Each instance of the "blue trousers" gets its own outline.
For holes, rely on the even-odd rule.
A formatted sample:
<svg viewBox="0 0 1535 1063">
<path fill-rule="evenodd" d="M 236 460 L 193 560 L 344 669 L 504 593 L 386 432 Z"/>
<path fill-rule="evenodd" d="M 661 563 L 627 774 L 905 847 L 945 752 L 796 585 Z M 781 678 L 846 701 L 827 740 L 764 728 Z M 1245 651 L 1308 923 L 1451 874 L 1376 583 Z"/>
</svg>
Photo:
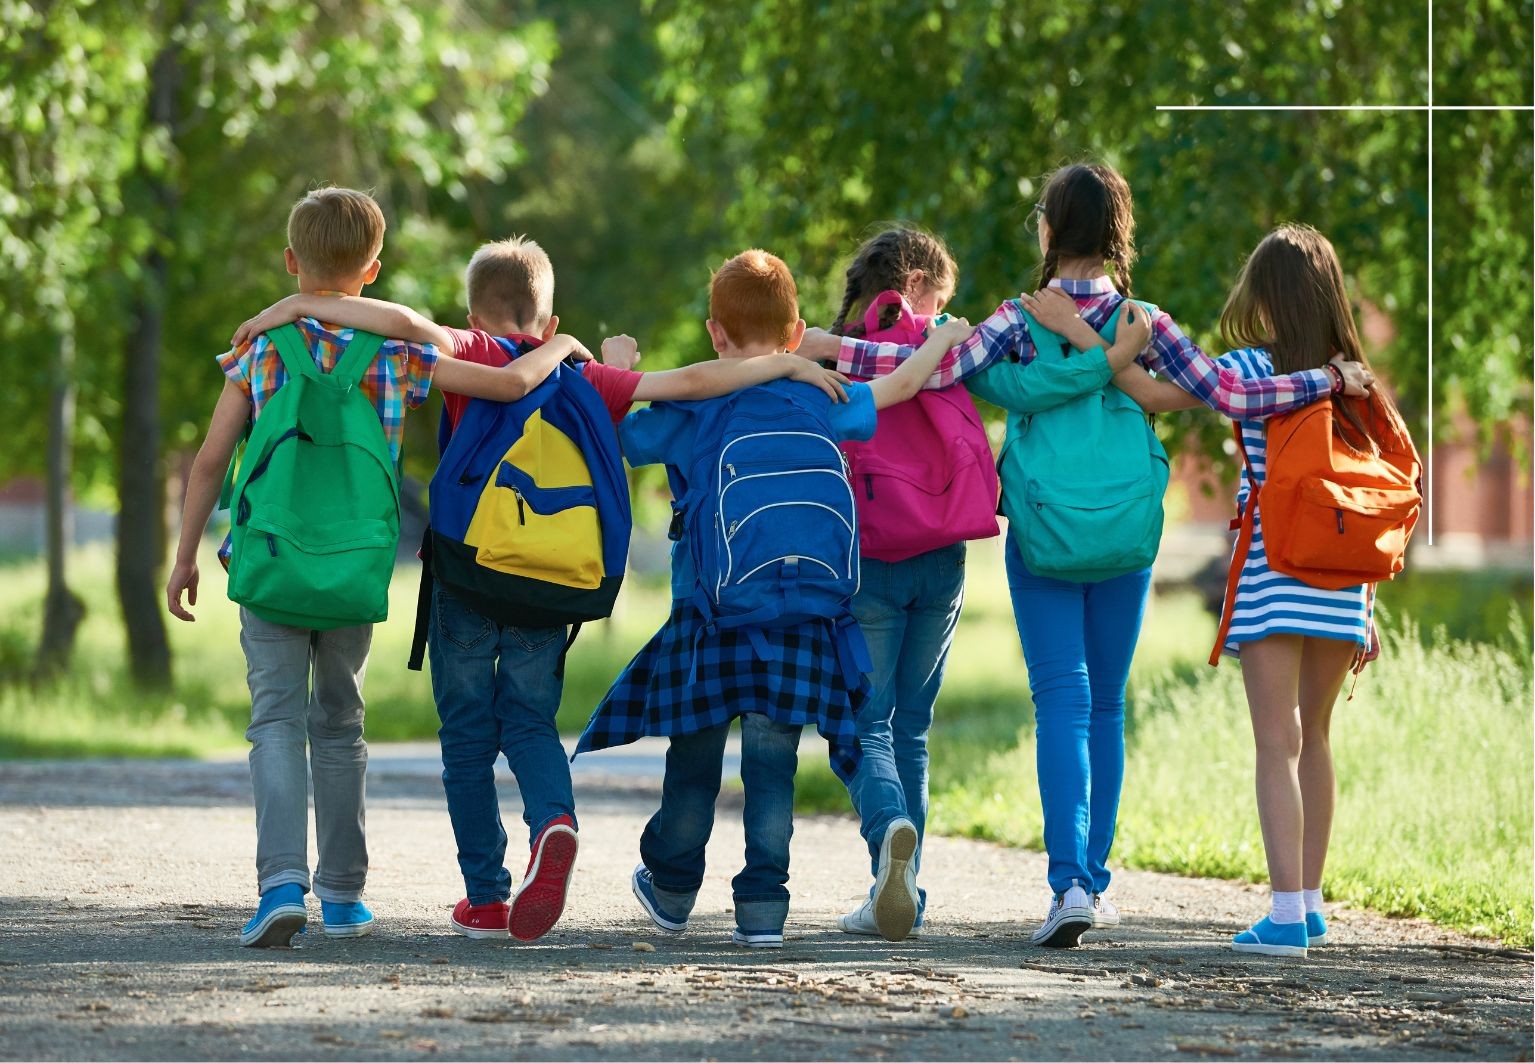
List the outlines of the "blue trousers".
<svg viewBox="0 0 1535 1063">
<path fill-rule="evenodd" d="M 555 722 L 563 685 L 553 674 L 567 634 L 564 627 L 524 628 L 498 625 L 462 604 L 439 587 L 434 589 L 428 641 L 433 692 L 440 720 L 439 733 L 443 764 L 442 780 L 468 898 L 475 906 L 509 899 L 512 879 L 504 864 L 507 838 L 500 815 L 493 768 L 503 753 L 519 785 L 530 842 L 558 815 L 575 816 L 570 768 Z"/>
<path fill-rule="evenodd" d="M 1061 893 L 1075 883 L 1090 892 L 1104 892 L 1111 878 L 1106 864 L 1113 842 L 1124 769 L 1124 723 L 1125 687 L 1149 592 L 1150 568 L 1097 583 L 1075 583 L 1033 575 L 1025 566 L 1010 534 L 1005 549 L 1007 576 L 1035 708 L 1037 765 L 1051 890 Z"/>
<path fill-rule="evenodd" d="M 928 804 L 928 734 L 963 601 L 965 544 L 959 543 L 894 563 L 863 559 L 860 589 L 853 603 L 854 614 L 865 636 L 873 663 L 871 697 L 855 720 L 863 757 L 849 790 L 876 873 L 879 846 L 892 819 L 905 815 L 915 823 L 920 839 L 924 833 Z"/>
<path fill-rule="evenodd" d="M 790 844 L 793 827 L 793 795 L 801 726 L 779 724 L 756 712 L 741 716 L 741 774 L 744 792 L 745 866 L 732 882 L 738 928 L 749 932 L 781 930 L 787 917 Z M 706 847 L 712 831 L 716 801 L 721 783 L 724 750 L 730 727 L 728 723 L 689 734 L 672 736 L 667 754 L 661 805 L 643 831 L 640 843 L 641 857 L 669 911 L 681 916 L 690 911 L 704 877 Z"/>
</svg>

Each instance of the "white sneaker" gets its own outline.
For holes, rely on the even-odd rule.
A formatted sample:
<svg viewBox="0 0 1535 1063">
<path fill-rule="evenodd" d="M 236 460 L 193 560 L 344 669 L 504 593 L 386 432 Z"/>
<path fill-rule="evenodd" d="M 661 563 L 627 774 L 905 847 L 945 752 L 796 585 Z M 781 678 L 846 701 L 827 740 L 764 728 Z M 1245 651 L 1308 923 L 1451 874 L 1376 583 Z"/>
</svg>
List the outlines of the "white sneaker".
<svg viewBox="0 0 1535 1063">
<path fill-rule="evenodd" d="M 1067 891 L 1055 895 L 1043 924 L 1031 934 L 1030 942 L 1041 947 L 1068 948 L 1077 946 L 1083 933 L 1094 926 L 1094 910 L 1088 894 L 1079 886 L 1073 885 Z"/>
<path fill-rule="evenodd" d="M 916 921 L 919 899 L 916 884 L 916 857 L 918 845 L 918 836 L 915 825 L 909 818 L 894 819 L 887 828 L 880 847 L 877 877 L 871 900 L 873 919 L 880 936 L 889 941 L 901 941 L 909 936 Z"/>
<path fill-rule="evenodd" d="M 1116 906 L 1101 893 L 1093 893 L 1092 898 L 1093 917 L 1092 928 L 1097 929 L 1116 927 L 1120 925 L 1121 921 L 1120 914 Z"/>
<path fill-rule="evenodd" d="M 882 936 L 875 921 L 872 898 L 870 898 L 852 912 L 838 917 L 838 926 L 844 933 L 866 936 Z M 922 927 L 918 923 L 909 932 L 907 938 L 918 938 L 922 936 Z"/>
</svg>

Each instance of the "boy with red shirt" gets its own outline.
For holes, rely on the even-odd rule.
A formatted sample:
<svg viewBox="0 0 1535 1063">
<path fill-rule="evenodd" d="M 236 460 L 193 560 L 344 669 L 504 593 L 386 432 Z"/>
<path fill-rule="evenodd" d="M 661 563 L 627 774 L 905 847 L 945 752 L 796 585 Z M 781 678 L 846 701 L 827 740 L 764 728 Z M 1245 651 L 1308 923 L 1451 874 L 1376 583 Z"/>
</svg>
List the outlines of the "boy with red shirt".
<svg viewBox="0 0 1535 1063">
<path fill-rule="evenodd" d="M 555 669 L 567 634 L 562 627 L 529 628 L 500 625 L 469 608 L 438 585 L 434 588 L 428 638 L 434 696 L 442 725 L 443 781 L 467 894 L 452 911 L 451 926 L 464 936 L 536 939 L 552 928 L 562 912 L 578 842 L 570 769 L 554 722 L 563 690 Z M 495 337 L 510 339 L 524 354 L 555 336 L 559 321 L 553 313 L 554 274 L 548 255 L 533 241 L 515 238 L 481 246 L 466 268 L 469 329 L 442 327 L 402 305 L 352 296 L 299 295 L 286 298 L 243 326 L 236 338 L 307 315 L 439 346 L 460 360 L 502 367 L 509 357 Z M 841 397 L 838 377 L 794 355 L 772 355 L 735 362 L 710 362 L 645 374 L 630 368 L 639 358 L 634 340 L 619 335 L 601 345 L 605 363 L 587 363 L 582 375 L 596 388 L 617 425 L 635 401 L 710 398 L 782 377 L 802 379 Z M 532 846 L 527 872 L 514 897 L 504 861 L 507 838 L 500 818 L 493 771 L 499 753 L 505 755 L 519 785 Z M 444 392 L 449 429 L 456 429 L 469 399 Z"/>
</svg>

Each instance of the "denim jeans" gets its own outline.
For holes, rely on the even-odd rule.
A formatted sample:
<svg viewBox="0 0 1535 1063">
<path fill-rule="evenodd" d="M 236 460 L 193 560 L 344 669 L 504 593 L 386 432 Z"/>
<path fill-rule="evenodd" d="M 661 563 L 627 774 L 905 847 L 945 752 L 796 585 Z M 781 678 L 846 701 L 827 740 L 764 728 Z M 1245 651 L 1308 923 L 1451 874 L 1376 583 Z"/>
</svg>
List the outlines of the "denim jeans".
<svg viewBox="0 0 1535 1063">
<path fill-rule="evenodd" d="M 1111 879 L 1106 863 L 1112 846 L 1123 777 L 1125 687 L 1150 588 L 1150 568 L 1096 583 L 1075 583 L 1033 575 L 1026 567 L 1010 535 L 1005 550 L 1009 586 L 1035 708 L 1037 765 L 1051 890 L 1061 893 L 1075 883 L 1092 892 L 1103 892 Z"/>
<path fill-rule="evenodd" d="M 879 846 L 890 821 L 904 814 L 915 823 L 920 840 L 924 832 L 928 803 L 928 733 L 963 601 L 966 544 L 958 543 L 894 563 L 863 559 L 861 587 L 852 608 L 866 639 L 873 663 L 872 696 L 856 719 L 863 760 L 849 788 L 876 873 Z"/>
<path fill-rule="evenodd" d="M 290 882 L 310 890 L 307 835 L 310 780 L 312 772 L 318 858 L 313 890 L 323 901 L 344 902 L 360 900 L 369 866 L 365 835 L 364 793 L 367 750 L 363 737 L 364 702 L 361 690 L 372 636 L 371 624 L 319 632 L 270 622 L 241 608 L 241 645 L 246 657 L 253 713 L 246 735 L 251 744 L 249 761 L 257 824 L 257 882 L 260 893 Z"/>
<path fill-rule="evenodd" d="M 550 821 L 561 815 L 575 816 L 569 765 L 555 723 L 563 684 L 554 674 L 566 633 L 563 627 L 525 628 L 499 625 L 467 607 L 438 586 L 434 588 L 428 640 L 433 692 L 438 712 L 443 766 L 442 780 L 468 898 L 473 906 L 509 899 L 512 877 L 504 865 L 507 837 L 501 819 L 494 775 L 497 757 L 504 754 L 518 784 L 531 844 Z"/>
<path fill-rule="evenodd" d="M 745 866 L 732 882 L 738 928 L 751 932 L 781 930 L 787 917 L 790 844 L 793 828 L 794 781 L 801 727 L 779 724 L 758 713 L 741 716 L 741 773 L 744 790 Z M 690 734 L 672 736 L 667 754 L 661 806 L 645 827 L 640 843 L 641 857 L 668 912 L 681 917 L 690 912 L 704 878 L 706 846 L 712 832 L 716 800 L 721 783 L 723 757 L 729 723 Z"/>
</svg>

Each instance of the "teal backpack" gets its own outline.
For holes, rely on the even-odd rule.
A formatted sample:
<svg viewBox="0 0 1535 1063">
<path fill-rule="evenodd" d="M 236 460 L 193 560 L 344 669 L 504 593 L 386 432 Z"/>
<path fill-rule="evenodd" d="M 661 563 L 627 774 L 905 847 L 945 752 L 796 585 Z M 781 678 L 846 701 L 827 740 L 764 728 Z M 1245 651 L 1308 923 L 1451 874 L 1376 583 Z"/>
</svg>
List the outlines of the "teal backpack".
<svg viewBox="0 0 1535 1063">
<path fill-rule="evenodd" d="M 1169 459 L 1141 407 L 1111 383 L 1030 412 L 1008 410 L 1006 438 L 998 465 L 1002 483 L 1002 507 L 1027 569 L 1038 575 L 1075 582 L 1097 582 L 1148 567 L 1157 555 L 1163 524 L 1162 503 L 1169 477 Z M 1058 361 L 1085 356 L 1070 354 L 1067 342 L 1038 323 L 1020 307 L 1039 359 Z M 1112 344 L 1124 301 L 1101 332 L 1105 346 Z M 1155 307 L 1139 302 L 1150 313 Z M 977 393 L 986 396 L 984 384 Z"/>
<path fill-rule="evenodd" d="M 228 596 L 266 621 L 319 631 L 381 621 L 387 616 L 389 586 L 399 539 L 399 478 L 375 405 L 358 385 L 384 340 L 378 335 L 357 331 L 330 374 L 320 373 L 299 329 L 290 323 L 268 333 L 288 373 L 288 379 L 265 404 L 227 476 L 219 506 L 232 509 Z"/>
</svg>

